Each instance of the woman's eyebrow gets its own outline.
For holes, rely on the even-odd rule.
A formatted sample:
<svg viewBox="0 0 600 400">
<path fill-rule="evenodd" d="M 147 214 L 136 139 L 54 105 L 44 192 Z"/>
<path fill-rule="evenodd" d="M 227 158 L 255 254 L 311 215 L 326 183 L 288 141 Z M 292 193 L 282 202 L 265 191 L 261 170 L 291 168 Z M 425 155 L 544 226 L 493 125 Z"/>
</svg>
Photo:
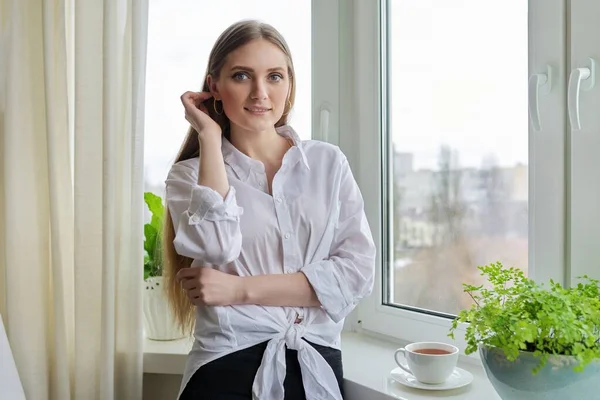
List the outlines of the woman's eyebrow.
<svg viewBox="0 0 600 400">
<path fill-rule="evenodd" d="M 252 68 L 244 66 L 238 65 L 231 68 L 232 72 L 234 70 L 242 70 L 250 72 L 254 72 L 254 70 Z M 268 72 L 281 71 L 285 71 L 285 69 L 281 67 L 275 67 L 267 70 Z"/>
</svg>

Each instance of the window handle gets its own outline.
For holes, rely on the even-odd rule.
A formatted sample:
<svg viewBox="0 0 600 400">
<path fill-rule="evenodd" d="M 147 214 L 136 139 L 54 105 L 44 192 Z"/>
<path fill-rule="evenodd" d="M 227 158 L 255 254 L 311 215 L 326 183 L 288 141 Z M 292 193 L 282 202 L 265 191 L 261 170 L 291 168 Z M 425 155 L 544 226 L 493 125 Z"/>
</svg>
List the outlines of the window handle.
<svg viewBox="0 0 600 400">
<path fill-rule="evenodd" d="M 590 58 L 590 67 L 581 67 L 573 69 L 570 74 L 568 88 L 568 109 L 570 124 L 572 130 L 581 130 L 580 111 L 580 90 L 589 91 L 595 86 L 595 75 L 596 63 L 594 59 Z"/>
<path fill-rule="evenodd" d="M 539 96 L 549 94 L 552 89 L 552 66 L 546 65 L 547 73 L 540 73 L 532 74 L 529 79 L 529 113 L 534 131 L 540 131 L 541 129 L 540 113 L 539 108 Z"/>
</svg>

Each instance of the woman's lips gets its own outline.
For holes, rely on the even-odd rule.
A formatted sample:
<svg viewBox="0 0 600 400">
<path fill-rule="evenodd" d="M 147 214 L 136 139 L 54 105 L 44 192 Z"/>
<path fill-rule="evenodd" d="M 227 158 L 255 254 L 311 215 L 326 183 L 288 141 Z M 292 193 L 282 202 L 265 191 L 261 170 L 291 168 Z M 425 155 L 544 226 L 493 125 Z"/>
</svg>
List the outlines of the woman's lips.
<svg viewBox="0 0 600 400">
<path fill-rule="evenodd" d="M 270 108 L 258 107 L 245 107 L 244 109 L 252 114 L 258 115 L 262 115 L 267 113 L 272 110 Z"/>
</svg>

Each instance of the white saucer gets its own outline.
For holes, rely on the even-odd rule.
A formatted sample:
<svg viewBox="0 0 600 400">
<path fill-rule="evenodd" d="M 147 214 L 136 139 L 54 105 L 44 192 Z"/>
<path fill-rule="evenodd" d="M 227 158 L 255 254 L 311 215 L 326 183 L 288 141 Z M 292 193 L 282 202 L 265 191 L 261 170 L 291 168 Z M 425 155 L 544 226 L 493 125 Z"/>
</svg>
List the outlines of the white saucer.
<svg viewBox="0 0 600 400">
<path fill-rule="evenodd" d="M 464 369 L 456 368 L 448 379 L 443 384 L 427 384 L 417 381 L 415 377 L 398 367 L 391 371 L 391 377 L 397 382 L 403 385 L 414 388 L 425 390 L 448 390 L 463 387 L 469 384 L 473 381 L 473 375 Z"/>
</svg>

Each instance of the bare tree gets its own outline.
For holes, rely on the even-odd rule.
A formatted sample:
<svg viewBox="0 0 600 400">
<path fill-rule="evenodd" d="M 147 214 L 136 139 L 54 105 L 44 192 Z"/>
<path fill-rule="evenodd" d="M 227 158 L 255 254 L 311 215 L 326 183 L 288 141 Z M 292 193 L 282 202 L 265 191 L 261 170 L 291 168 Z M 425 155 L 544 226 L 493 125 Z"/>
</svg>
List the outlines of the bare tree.
<svg viewBox="0 0 600 400">
<path fill-rule="evenodd" d="M 434 180 L 434 187 L 431 194 L 429 214 L 430 214 L 430 220 L 435 227 L 436 232 L 434 237 L 434 241 L 436 245 L 443 243 L 454 242 L 458 241 L 462 236 L 463 224 L 466 214 L 466 207 L 462 198 L 462 172 L 459 166 L 458 153 L 446 145 L 441 146 L 438 158 L 438 170 L 435 175 Z"/>
<path fill-rule="evenodd" d="M 483 158 L 481 169 L 479 173 L 480 177 L 480 183 L 484 193 L 482 212 L 480 217 L 482 233 L 497 236 L 506 234 L 507 226 L 506 203 L 508 199 L 506 184 L 503 179 L 502 171 L 494 154 L 490 154 Z"/>
</svg>

